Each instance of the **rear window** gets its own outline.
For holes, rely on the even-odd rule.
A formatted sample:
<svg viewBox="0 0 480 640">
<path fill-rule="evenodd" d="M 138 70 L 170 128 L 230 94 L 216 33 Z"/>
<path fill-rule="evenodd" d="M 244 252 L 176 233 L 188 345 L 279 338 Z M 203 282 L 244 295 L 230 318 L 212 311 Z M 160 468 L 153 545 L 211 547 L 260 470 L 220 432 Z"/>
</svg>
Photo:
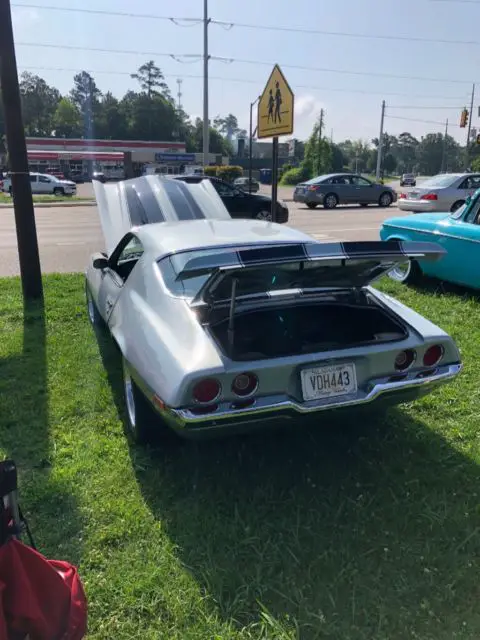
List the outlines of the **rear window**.
<svg viewBox="0 0 480 640">
<path fill-rule="evenodd" d="M 453 184 L 460 176 L 454 175 L 456 176 L 442 174 L 433 177 L 421 183 L 421 187 L 431 188 L 434 187 L 447 187 Z"/>
</svg>

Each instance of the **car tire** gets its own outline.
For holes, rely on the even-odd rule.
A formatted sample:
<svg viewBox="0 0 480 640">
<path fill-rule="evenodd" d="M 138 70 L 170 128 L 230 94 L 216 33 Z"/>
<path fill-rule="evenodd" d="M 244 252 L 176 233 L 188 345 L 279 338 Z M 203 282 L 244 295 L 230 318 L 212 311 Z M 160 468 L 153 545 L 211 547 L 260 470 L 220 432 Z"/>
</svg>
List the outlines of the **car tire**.
<svg viewBox="0 0 480 640">
<path fill-rule="evenodd" d="M 62 187 L 58 187 L 53 189 L 53 195 L 56 196 L 63 196 L 64 194 L 64 190 Z"/>
<path fill-rule="evenodd" d="M 270 222 L 272 222 L 272 216 L 271 211 L 264 210 L 260 210 L 260 211 L 256 213 L 255 218 L 256 220 L 260 220 Z"/>
<path fill-rule="evenodd" d="M 459 200 L 454 203 L 451 208 L 450 211 L 452 213 L 459 209 L 459 208 L 465 204 L 465 202 L 461 200 Z"/>
<path fill-rule="evenodd" d="M 314 209 L 316 208 L 318 203 L 313 203 L 309 202 L 311 203 L 306 203 L 307 207 L 310 209 Z"/>
<path fill-rule="evenodd" d="M 324 196 L 323 203 L 323 207 L 326 209 L 335 209 L 338 204 L 338 197 L 333 193 L 329 193 Z"/>
<path fill-rule="evenodd" d="M 175 438 L 173 432 L 171 431 L 133 380 L 130 373 L 128 366 L 124 357 L 122 357 L 126 424 L 128 434 L 136 444 L 147 444 L 160 438 L 164 444 L 168 442 L 178 442 L 179 438 Z"/>
<path fill-rule="evenodd" d="M 13 192 L 12 187 L 11 185 L 8 190 L 9 195 L 12 197 L 13 196 Z"/>
<path fill-rule="evenodd" d="M 90 322 L 94 328 L 104 328 L 105 324 L 99 312 L 94 300 L 87 282 L 85 284 L 85 291 L 88 317 Z"/>
<path fill-rule="evenodd" d="M 380 207 L 385 208 L 389 208 L 393 201 L 393 199 L 392 195 L 388 192 L 383 192 L 380 197 L 378 203 Z"/>
<path fill-rule="evenodd" d="M 400 187 L 402 187 L 406 185 L 402 182 L 400 182 Z"/>
<path fill-rule="evenodd" d="M 359 203 L 359 206 L 363 208 L 364 208 L 368 207 L 368 203 Z"/>
<path fill-rule="evenodd" d="M 420 266 L 416 260 L 412 259 L 402 265 L 399 265 L 387 274 L 394 281 L 407 285 L 412 285 L 417 283 L 421 280 L 423 273 Z M 402 238 L 389 238 L 389 240 L 397 242 L 402 242 Z"/>
</svg>

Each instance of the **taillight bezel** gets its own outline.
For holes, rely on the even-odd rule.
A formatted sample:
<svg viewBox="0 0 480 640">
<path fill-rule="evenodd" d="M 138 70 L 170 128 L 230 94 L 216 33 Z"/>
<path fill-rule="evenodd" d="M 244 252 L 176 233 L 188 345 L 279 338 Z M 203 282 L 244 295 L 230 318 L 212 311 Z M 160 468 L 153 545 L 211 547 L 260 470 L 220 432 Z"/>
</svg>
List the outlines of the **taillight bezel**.
<svg viewBox="0 0 480 640">
<path fill-rule="evenodd" d="M 245 371 L 247 372 L 242 372 L 236 375 L 231 384 L 231 390 L 234 395 L 238 398 L 244 400 L 250 398 L 257 392 L 259 385 L 259 379 L 257 375 L 253 372 Z M 239 393 L 238 390 L 235 390 L 235 381 L 242 376 L 248 376 L 251 380 L 254 379 L 255 383 L 252 387 L 247 393 Z"/>
<path fill-rule="evenodd" d="M 197 381 L 194 385 L 192 389 L 192 398 L 195 404 L 199 406 L 211 405 L 215 403 L 220 397 L 222 393 L 222 386 L 219 380 L 213 377 L 208 377 Z M 215 382 L 218 387 L 217 394 L 211 398 L 207 400 L 203 401 L 198 399 L 195 394 L 196 388 L 200 385 L 210 381 Z"/>
<path fill-rule="evenodd" d="M 394 366 L 395 370 L 400 372 L 404 372 L 410 369 L 415 363 L 417 359 L 417 353 L 415 349 L 405 349 L 399 352 L 398 352 L 395 358 L 394 362 Z M 411 357 L 406 366 L 397 366 L 397 358 L 402 354 L 409 354 Z"/>
<path fill-rule="evenodd" d="M 434 345 L 429 345 L 423 355 L 422 361 L 424 366 L 430 368 L 435 368 L 440 363 L 443 358 L 445 354 L 445 347 L 441 344 L 432 344 Z M 439 349 L 440 354 L 436 361 L 432 363 L 425 363 L 425 359 L 428 354 L 432 349 Z"/>
</svg>

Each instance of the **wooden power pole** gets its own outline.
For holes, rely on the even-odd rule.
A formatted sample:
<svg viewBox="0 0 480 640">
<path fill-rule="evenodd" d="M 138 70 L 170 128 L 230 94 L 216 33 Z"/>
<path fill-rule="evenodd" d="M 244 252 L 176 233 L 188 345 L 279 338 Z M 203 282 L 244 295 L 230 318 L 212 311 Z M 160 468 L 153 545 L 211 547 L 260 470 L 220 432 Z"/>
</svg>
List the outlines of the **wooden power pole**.
<svg viewBox="0 0 480 640">
<path fill-rule="evenodd" d="M 14 43 L 10 0 L 0 0 L 0 83 L 2 94 L 7 145 L 10 165 L 19 259 L 24 302 L 43 298 L 42 279 L 35 220 L 29 173 L 27 152 L 22 117 L 20 93 Z"/>
</svg>

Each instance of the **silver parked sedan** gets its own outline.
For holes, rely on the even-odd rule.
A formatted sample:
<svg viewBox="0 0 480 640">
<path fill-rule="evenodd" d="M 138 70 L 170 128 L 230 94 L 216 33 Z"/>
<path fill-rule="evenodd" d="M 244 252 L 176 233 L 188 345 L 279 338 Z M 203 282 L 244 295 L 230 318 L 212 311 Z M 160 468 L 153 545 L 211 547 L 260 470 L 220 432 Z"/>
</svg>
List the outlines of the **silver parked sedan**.
<svg viewBox="0 0 480 640">
<path fill-rule="evenodd" d="M 415 213 L 432 212 L 454 212 L 464 204 L 467 198 L 472 195 L 480 186 L 480 174 L 470 173 L 456 173 L 454 174 L 440 174 L 428 179 L 416 188 L 407 193 L 401 193 L 398 202 L 399 209 Z"/>
<path fill-rule="evenodd" d="M 308 181 L 297 185 L 294 192 L 294 201 L 306 203 L 307 207 L 312 209 L 321 204 L 325 209 L 332 209 L 341 204 L 357 204 L 364 206 L 374 204 L 384 207 L 388 207 L 397 200 L 396 192 L 390 187 L 379 183 L 375 183 L 357 174 L 341 173 L 318 176 Z"/>
<path fill-rule="evenodd" d="M 269 420 L 278 425 L 285 419 L 320 414 L 325 411 L 414 400 L 455 377 L 461 369 L 460 355 L 452 338 L 419 314 L 368 285 L 406 259 L 439 259 L 445 251 L 433 243 L 368 242 L 321 243 L 292 227 L 258 220 L 232 220 L 209 180 L 194 184 L 148 176 L 111 185 L 95 184 L 95 192 L 108 253 L 92 255 L 85 275 L 89 318 L 94 325 L 105 325 L 122 354 L 127 426 L 137 442 L 147 439 L 152 430 L 169 427 L 184 437 L 243 430 Z"/>
</svg>

